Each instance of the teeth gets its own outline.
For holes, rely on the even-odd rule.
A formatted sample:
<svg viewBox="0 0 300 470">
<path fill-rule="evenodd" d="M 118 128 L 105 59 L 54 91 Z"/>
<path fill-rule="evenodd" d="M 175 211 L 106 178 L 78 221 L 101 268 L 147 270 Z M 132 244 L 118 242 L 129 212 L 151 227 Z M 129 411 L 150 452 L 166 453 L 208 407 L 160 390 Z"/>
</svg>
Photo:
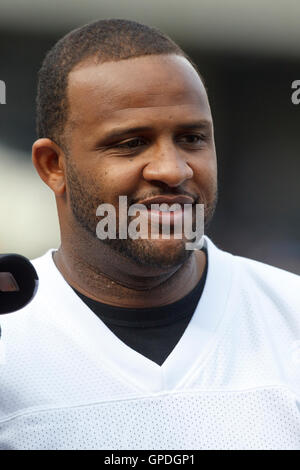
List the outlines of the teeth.
<svg viewBox="0 0 300 470">
<path fill-rule="evenodd" d="M 161 212 L 172 212 L 175 210 L 171 210 L 168 208 L 162 208 L 156 209 L 155 207 L 155 209 L 150 207 L 150 210 L 157 210 Z"/>
<path fill-rule="evenodd" d="M 151 205 L 149 208 L 153 210 L 158 210 L 161 212 L 173 212 L 177 210 L 181 209 L 181 206 L 177 204 L 176 205 L 172 204 L 170 205 L 166 203 L 163 203 L 159 204 Z M 173 206 L 175 207 L 172 207 Z M 179 207 L 176 207 L 177 206 Z"/>
</svg>

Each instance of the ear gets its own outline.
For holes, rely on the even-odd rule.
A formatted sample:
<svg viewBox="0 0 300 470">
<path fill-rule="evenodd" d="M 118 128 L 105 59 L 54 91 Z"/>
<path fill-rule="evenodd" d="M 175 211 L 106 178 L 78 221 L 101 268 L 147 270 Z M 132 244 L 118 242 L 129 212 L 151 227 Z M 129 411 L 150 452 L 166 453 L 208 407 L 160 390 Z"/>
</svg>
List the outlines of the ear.
<svg viewBox="0 0 300 470">
<path fill-rule="evenodd" d="M 62 196 L 65 192 L 66 187 L 64 161 L 64 153 L 58 145 L 48 138 L 38 139 L 33 145 L 32 150 L 32 161 L 40 177 L 52 190 L 56 196 Z"/>
</svg>

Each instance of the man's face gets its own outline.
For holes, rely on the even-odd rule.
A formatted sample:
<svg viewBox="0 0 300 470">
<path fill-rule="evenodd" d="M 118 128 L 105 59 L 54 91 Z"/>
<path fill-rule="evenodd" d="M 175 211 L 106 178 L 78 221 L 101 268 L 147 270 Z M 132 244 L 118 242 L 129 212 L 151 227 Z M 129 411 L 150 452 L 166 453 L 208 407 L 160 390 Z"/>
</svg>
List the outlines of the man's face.
<svg viewBox="0 0 300 470">
<path fill-rule="evenodd" d="M 197 73 L 185 58 L 175 55 L 157 55 L 99 64 L 92 60 L 80 64 L 70 73 L 68 90 L 69 112 L 66 128 L 68 154 L 66 169 L 68 214 L 74 231 L 79 224 L 91 237 L 96 238 L 96 226 L 100 219 L 96 215 L 97 207 L 104 202 L 114 206 L 118 217 L 119 196 L 127 196 L 128 206 L 155 196 L 168 196 L 183 195 L 190 196 L 192 202 L 205 205 L 205 223 L 208 224 L 213 214 L 217 197 L 217 170 L 211 113 L 205 89 Z M 162 267 L 173 267 L 182 263 L 193 253 L 185 248 L 186 238 L 176 239 L 171 235 L 168 239 L 134 239 L 99 240 L 99 251 L 103 242 L 140 264 Z"/>
</svg>

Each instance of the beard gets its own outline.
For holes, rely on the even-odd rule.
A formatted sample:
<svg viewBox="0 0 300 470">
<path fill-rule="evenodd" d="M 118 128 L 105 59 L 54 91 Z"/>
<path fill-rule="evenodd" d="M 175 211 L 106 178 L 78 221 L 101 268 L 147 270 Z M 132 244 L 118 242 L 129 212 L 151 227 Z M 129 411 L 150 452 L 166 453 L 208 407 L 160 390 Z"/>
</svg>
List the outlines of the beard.
<svg viewBox="0 0 300 470">
<path fill-rule="evenodd" d="M 92 175 L 86 176 L 80 175 L 74 164 L 70 162 L 70 158 L 67 158 L 66 172 L 67 190 L 67 195 L 69 198 L 72 215 L 76 222 L 91 236 L 101 244 L 102 243 L 106 245 L 123 256 L 137 264 L 157 268 L 173 268 L 181 265 L 189 259 L 194 250 L 187 250 L 185 246 L 186 239 L 155 240 L 141 238 L 135 239 L 128 238 L 124 239 L 118 238 L 118 230 L 115 238 L 111 238 L 99 239 L 96 234 L 96 228 L 100 218 L 96 216 L 96 211 L 98 206 L 107 202 L 99 196 L 99 183 Z M 199 196 L 196 202 L 204 204 L 204 229 L 206 231 L 213 217 L 218 200 L 217 186 L 211 183 L 211 197 L 209 203 L 205 202 L 207 198 Z M 115 206 L 116 214 L 118 214 L 118 208 Z M 128 206 L 132 203 L 128 200 Z M 117 219 L 117 230 L 118 228 L 118 217 Z M 128 224 L 131 218 L 128 217 Z"/>
</svg>

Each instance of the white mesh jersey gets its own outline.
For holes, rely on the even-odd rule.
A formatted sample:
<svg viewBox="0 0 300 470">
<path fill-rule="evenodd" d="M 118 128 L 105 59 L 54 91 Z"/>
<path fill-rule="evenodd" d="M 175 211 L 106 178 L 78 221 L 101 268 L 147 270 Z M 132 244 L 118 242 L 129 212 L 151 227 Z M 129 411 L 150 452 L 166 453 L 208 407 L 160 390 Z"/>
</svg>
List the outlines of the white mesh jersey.
<svg viewBox="0 0 300 470">
<path fill-rule="evenodd" d="M 217 248 L 209 238 L 205 237 L 209 261 L 207 279 L 203 293 L 193 316 L 182 337 L 161 367 L 135 351 L 118 339 L 72 290 L 55 266 L 51 249 L 43 256 L 33 261 L 40 279 L 39 291 L 31 304 L 18 312 L 0 317 L 2 329 L 0 364 L 0 449 L 279 449 L 300 449 L 300 276 L 259 262 L 232 255 Z"/>
</svg>

